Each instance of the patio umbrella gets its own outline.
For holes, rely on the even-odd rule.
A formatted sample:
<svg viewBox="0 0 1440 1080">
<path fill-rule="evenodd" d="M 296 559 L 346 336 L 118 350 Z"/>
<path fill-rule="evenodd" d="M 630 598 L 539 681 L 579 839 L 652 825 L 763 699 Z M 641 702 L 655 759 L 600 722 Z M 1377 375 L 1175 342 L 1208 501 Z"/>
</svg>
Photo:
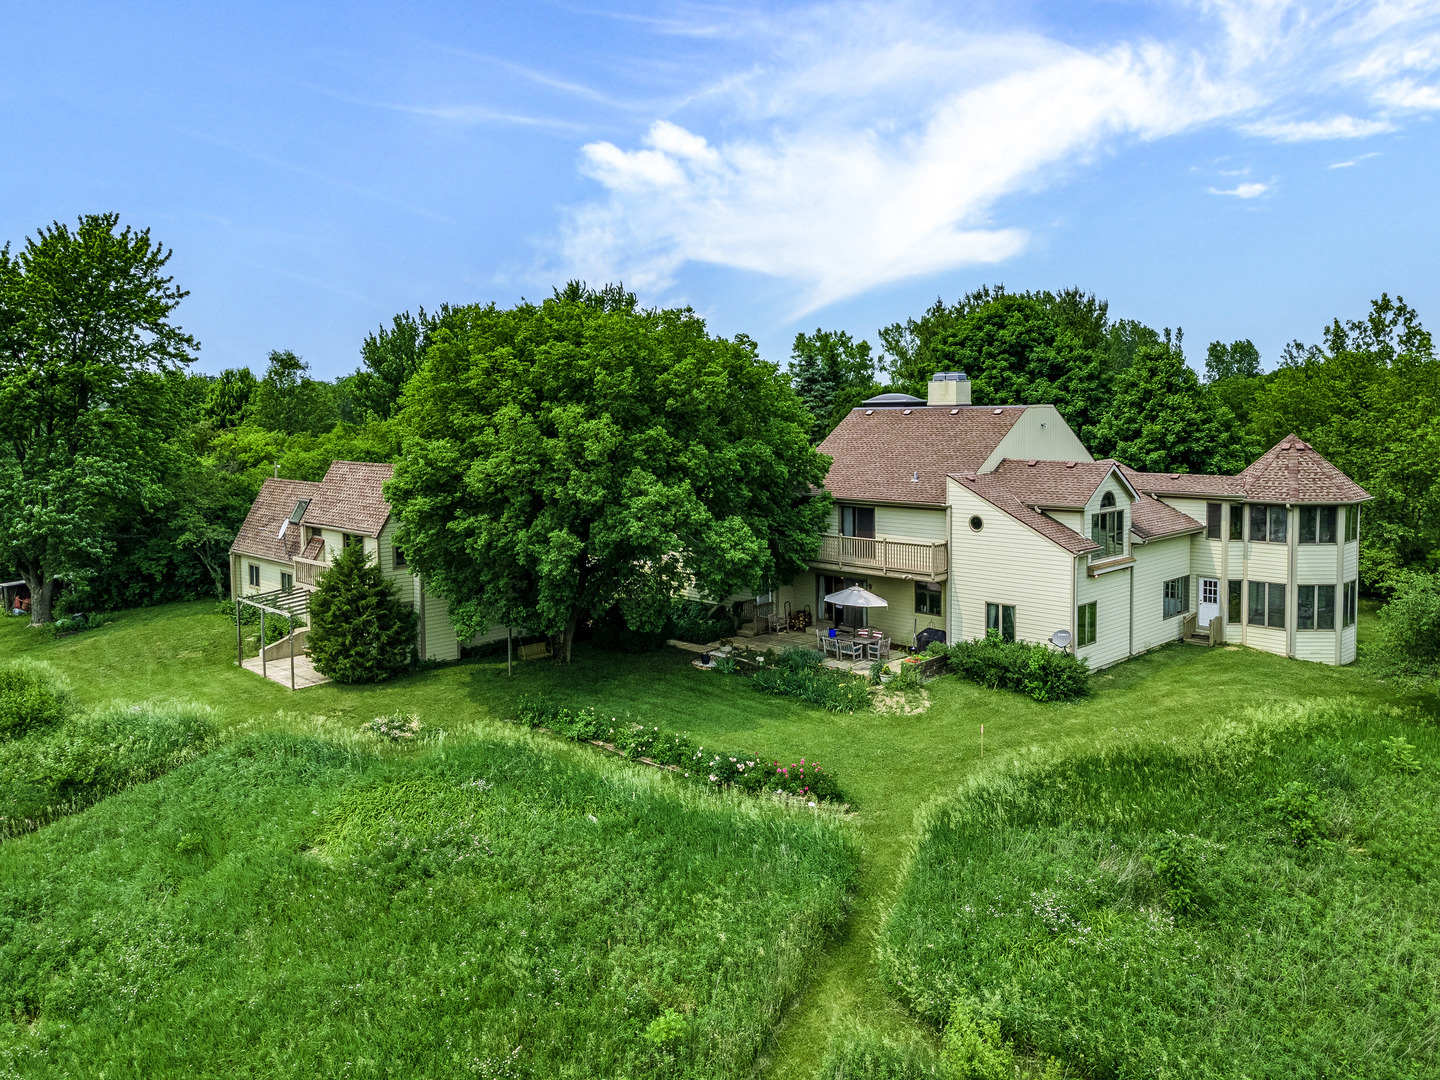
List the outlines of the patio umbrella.
<svg viewBox="0 0 1440 1080">
<path fill-rule="evenodd" d="M 858 586 L 853 586 L 825 596 L 824 601 L 837 606 L 846 607 L 852 606 L 865 608 L 880 607 L 888 607 L 888 602 L 879 596 Z"/>
</svg>

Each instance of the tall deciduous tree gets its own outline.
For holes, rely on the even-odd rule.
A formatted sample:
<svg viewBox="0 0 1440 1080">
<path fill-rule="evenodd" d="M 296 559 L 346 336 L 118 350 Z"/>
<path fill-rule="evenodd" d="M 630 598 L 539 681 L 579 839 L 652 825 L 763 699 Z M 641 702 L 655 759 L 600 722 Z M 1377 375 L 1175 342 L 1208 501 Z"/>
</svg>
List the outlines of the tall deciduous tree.
<svg viewBox="0 0 1440 1080">
<path fill-rule="evenodd" d="M 869 341 L 855 341 L 845 331 L 829 331 L 818 329 L 812 334 L 797 333 L 792 349 L 790 376 L 797 394 L 816 419 L 812 439 L 818 443 L 833 429 L 846 412 L 875 390 L 875 365 Z"/>
<path fill-rule="evenodd" d="M 213 381 L 200 411 L 202 418 L 208 420 L 215 429 L 229 429 L 237 426 L 247 418 L 258 382 L 249 368 L 225 369 Z"/>
<path fill-rule="evenodd" d="M 931 348 L 942 367 L 968 373 L 975 404 L 1054 404 L 1083 441 L 1089 442 L 1105 408 L 1110 379 L 1103 325 L 1094 325 L 1094 314 L 1072 296 L 1062 310 L 1054 296 L 1000 294 L 974 308 Z"/>
<path fill-rule="evenodd" d="M 83 215 L 74 231 L 58 222 L 39 230 L 12 258 L 8 245 L 0 251 L 0 492 L 0 564 L 14 564 L 32 592 L 32 624 L 49 622 L 58 579 L 81 581 L 95 572 L 113 546 L 113 508 L 143 496 L 165 437 L 174 428 L 173 401 L 164 373 L 188 365 L 198 344 L 170 320 L 185 293 L 163 271 L 172 254 L 152 240 L 148 230 L 118 229 L 118 214 Z"/>
<path fill-rule="evenodd" d="M 1101 456 L 1111 456 L 1138 470 L 1163 472 L 1233 472 L 1245 464 L 1236 452 L 1232 418 L 1222 406 L 1206 392 L 1194 370 L 1186 364 L 1182 351 L 1167 330 L 1164 344 L 1140 346 L 1130 366 L 1115 377 L 1110 407 L 1095 428 L 1095 449 Z"/>
<path fill-rule="evenodd" d="M 274 350 L 269 354 L 267 371 L 253 392 L 252 419 L 259 426 L 268 430 L 291 434 L 305 433 L 316 434 L 331 430 L 339 420 L 332 385 L 309 378 L 309 365 L 290 350 Z"/>
<path fill-rule="evenodd" d="M 1251 427 L 1260 443 L 1268 447 L 1293 430 L 1376 497 L 1366 509 L 1361 536 L 1361 575 L 1370 588 L 1387 592 L 1405 569 L 1440 571 L 1440 365 L 1431 335 L 1403 299 L 1380 296 L 1365 319 L 1332 322 L 1318 347 L 1293 343 L 1253 399 Z"/>
<path fill-rule="evenodd" d="M 417 318 L 408 312 L 394 315 L 390 329 L 382 327 L 375 333 L 368 335 L 361 347 L 362 365 L 352 378 L 350 388 L 360 419 L 388 420 L 397 409 L 404 386 L 418 369 L 434 330 L 445 322 L 452 309 L 449 305 L 443 305 L 437 315 L 428 315 L 422 307 Z"/>
<path fill-rule="evenodd" d="M 618 607 L 630 627 L 658 631 L 681 590 L 692 583 L 702 594 L 720 598 L 787 580 L 805 567 L 828 517 L 828 496 L 811 494 L 822 484 L 828 462 L 809 445 L 811 418 L 776 365 L 761 361 L 749 339 L 718 340 L 690 310 L 640 310 L 633 296 L 614 286 L 596 292 L 573 282 L 544 303 L 457 309 L 454 322 L 438 332 L 398 414 L 407 442 L 386 495 L 398 516 L 407 559 L 447 601 L 462 637 L 499 623 L 562 636 L 559 658 L 568 660 L 575 630 L 584 616 Z"/>
</svg>

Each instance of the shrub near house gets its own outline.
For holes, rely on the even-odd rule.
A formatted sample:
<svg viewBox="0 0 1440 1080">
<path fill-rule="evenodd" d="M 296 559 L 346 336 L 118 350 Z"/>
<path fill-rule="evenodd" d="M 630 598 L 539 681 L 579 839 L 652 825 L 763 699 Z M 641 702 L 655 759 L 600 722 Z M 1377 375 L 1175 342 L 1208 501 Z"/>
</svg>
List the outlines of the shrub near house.
<svg viewBox="0 0 1440 1080">
<path fill-rule="evenodd" d="M 311 628 L 306 645 L 317 670 L 341 683 L 376 683 L 403 672 L 415 662 L 416 614 L 401 602 L 394 589 L 360 545 L 344 547 L 321 578 L 310 600 Z"/>
</svg>

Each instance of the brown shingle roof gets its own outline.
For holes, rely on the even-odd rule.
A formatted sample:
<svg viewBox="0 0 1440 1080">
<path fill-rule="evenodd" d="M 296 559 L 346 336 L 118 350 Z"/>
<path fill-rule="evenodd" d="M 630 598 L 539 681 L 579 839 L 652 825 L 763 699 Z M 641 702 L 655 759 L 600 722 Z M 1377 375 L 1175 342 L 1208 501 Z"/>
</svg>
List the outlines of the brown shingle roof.
<svg viewBox="0 0 1440 1080">
<path fill-rule="evenodd" d="M 1202 531 L 1204 526 L 1189 516 L 1152 496 L 1143 496 L 1131 503 L 1131 530 L 1144 542 L 1164 537 Z"/>
<path fill-rule="evenodd" d="M 945 504 L 945 475 L 977 471 L 1023 414 L 1025 406 L 918 406 L 911 408 L 853 409 L 820 445 L 819 450 L 834 459 L 824 485 L 839 500 Z"/>
<path fill-rule="evenodd" d="M 300 499 L 315 499 L 321 485 L 314 482 L 267 477 L 232 545 L 231 551 L 277 561 L 291 561 L 299 551 L 304 533 L 303 526 L 290 526 L 283 541 L 279 537 L 280 526 L 290 517 Z"/>
<path fill-rule="evenodd" d="M 1023 502 L 1032 506 L 1063 508 L 1083 508 L 1111 471 L 1117 468 L 1118 463 L 1109 459 L 1098 461 L 1061 461 L 1004 459 L 990 475 L 996 476 Z"/>
<path fill-rule="evenodd" d="M 1194 474 L 1184 473 L 1174 474 L 1141 472 L 1122 465 L 1122 472 L 1137 490 L 1147 494 L 1168 495 L 1193 498 L 1214 497 L 1244 498 L 1247 493 L 1238 477 L 1209 474 Z"/>
<path fill-rule="evenodd" d="M 1240 473 L 1237 479 L 1243 483 L 1247 496 L 1254 499 L 1274 502 L 1329 503 L 1359 502 L 1372 498 L 1367 492 L 1295 435 L 1291 434 Z"/>
<path fill-rule="evenodd" d="M 1031 509 L 994 473 L 977 475 L 973 473 L 952 474 L 952 478 L 1015 519 L 1076 556 L 1099 548 L 1094 542 L 1082 536 L 1055 519 Z"/>
<path fill-rule="evenodd" d="M 341 461 L 334 461 L 330 466 L 303 520 L 305 525 L 323 526 L 374 536 L 379 534 L 390 514 L 390 510 L 383 497 L 383 484 L 393 476 L 394 465 Z"/>
</svg>

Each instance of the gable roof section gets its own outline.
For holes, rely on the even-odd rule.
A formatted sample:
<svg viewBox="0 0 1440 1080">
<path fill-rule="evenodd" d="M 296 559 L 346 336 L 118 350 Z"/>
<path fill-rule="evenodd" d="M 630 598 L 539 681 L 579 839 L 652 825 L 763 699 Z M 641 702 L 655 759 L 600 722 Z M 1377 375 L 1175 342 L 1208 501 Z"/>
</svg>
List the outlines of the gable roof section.
<svg viewBox="0 0 1440 1080">
<path fill-rule="evenodd" d="M 824 485 L 840 501 L 945 504 L 947 475 L 977 471 L 1023 414 L 1026 406 L 916 406 L 912 408 L 853 409 L 818 447 L 834 459 Z"/>
<path fill-rule="evenodd" d="M 284 562 L 291 561 L 300 550 L 304 529 L 300 526 L 290 526 L 283 541 L 279 536 L 281 525 L 290 517 L 300 499 L 316 497 L 321 485 L 314 482 L 286 479 L 266 478 L 232 545 L 231 552 Z"/>
<path fill-rule="evenodd" d="M 1170 473 L 1153 473 L 1137 471 L 1122 465 L 1121 470 L 1134 488 L 1146 494 L 1196 498 L 1218 497 L 1242 499 L 1246 497 L 1246 491 L 1239 477 L 1208 474 Z"/>
<path fill-rule="evenodd" d="M 1187 515 L 1152 496 L 1143 496 L 1131 503 L 1131 531 L 1144 542 L 1171 536 L 1199 532 L 1204 529 L 1204 525 Z"/>
<path fill-rule="evenodd" d="M 1365 501 L 1372 498 L 1367 492 L 1297 436 L 1291 434 L 1241 472 L 1237 479 L 1243 483 L 1247 495 L 1253 499 L 1277 502 L 1306 503 L 1340 503 Z"/>
<path fill-rule="evenodd" d="M 1123 483 L 1138 495 L 1117 462 L 1111 459 L 1096 461 L 1061 461 L 1004 459 L 990 475 L 998 478 L 1024 503 L 1031 506 L 1077 509 L 1083 508 L 1112 471 L 1118 471 Z"/>
<path fill-rule="evenodd" d="M 390 516 L 390 509 L 383 496 L 383 484 L 393 476 L 394 465 L 343 461 L 333 461 L 302 520 L 306 526 L 324 526 L 377 537 Z"/>
<path fill-rule="evenodd" d="M 1056 544 L 1073 555 L 1083 554 L 1099 548 L 1093 541 L 1082 536 L 1055 519 L 1030 508 L 1014 493 L 1006 483 L 993 474 L 962 473 L 950 477 L 1013 518 Z"/>
</svg>

